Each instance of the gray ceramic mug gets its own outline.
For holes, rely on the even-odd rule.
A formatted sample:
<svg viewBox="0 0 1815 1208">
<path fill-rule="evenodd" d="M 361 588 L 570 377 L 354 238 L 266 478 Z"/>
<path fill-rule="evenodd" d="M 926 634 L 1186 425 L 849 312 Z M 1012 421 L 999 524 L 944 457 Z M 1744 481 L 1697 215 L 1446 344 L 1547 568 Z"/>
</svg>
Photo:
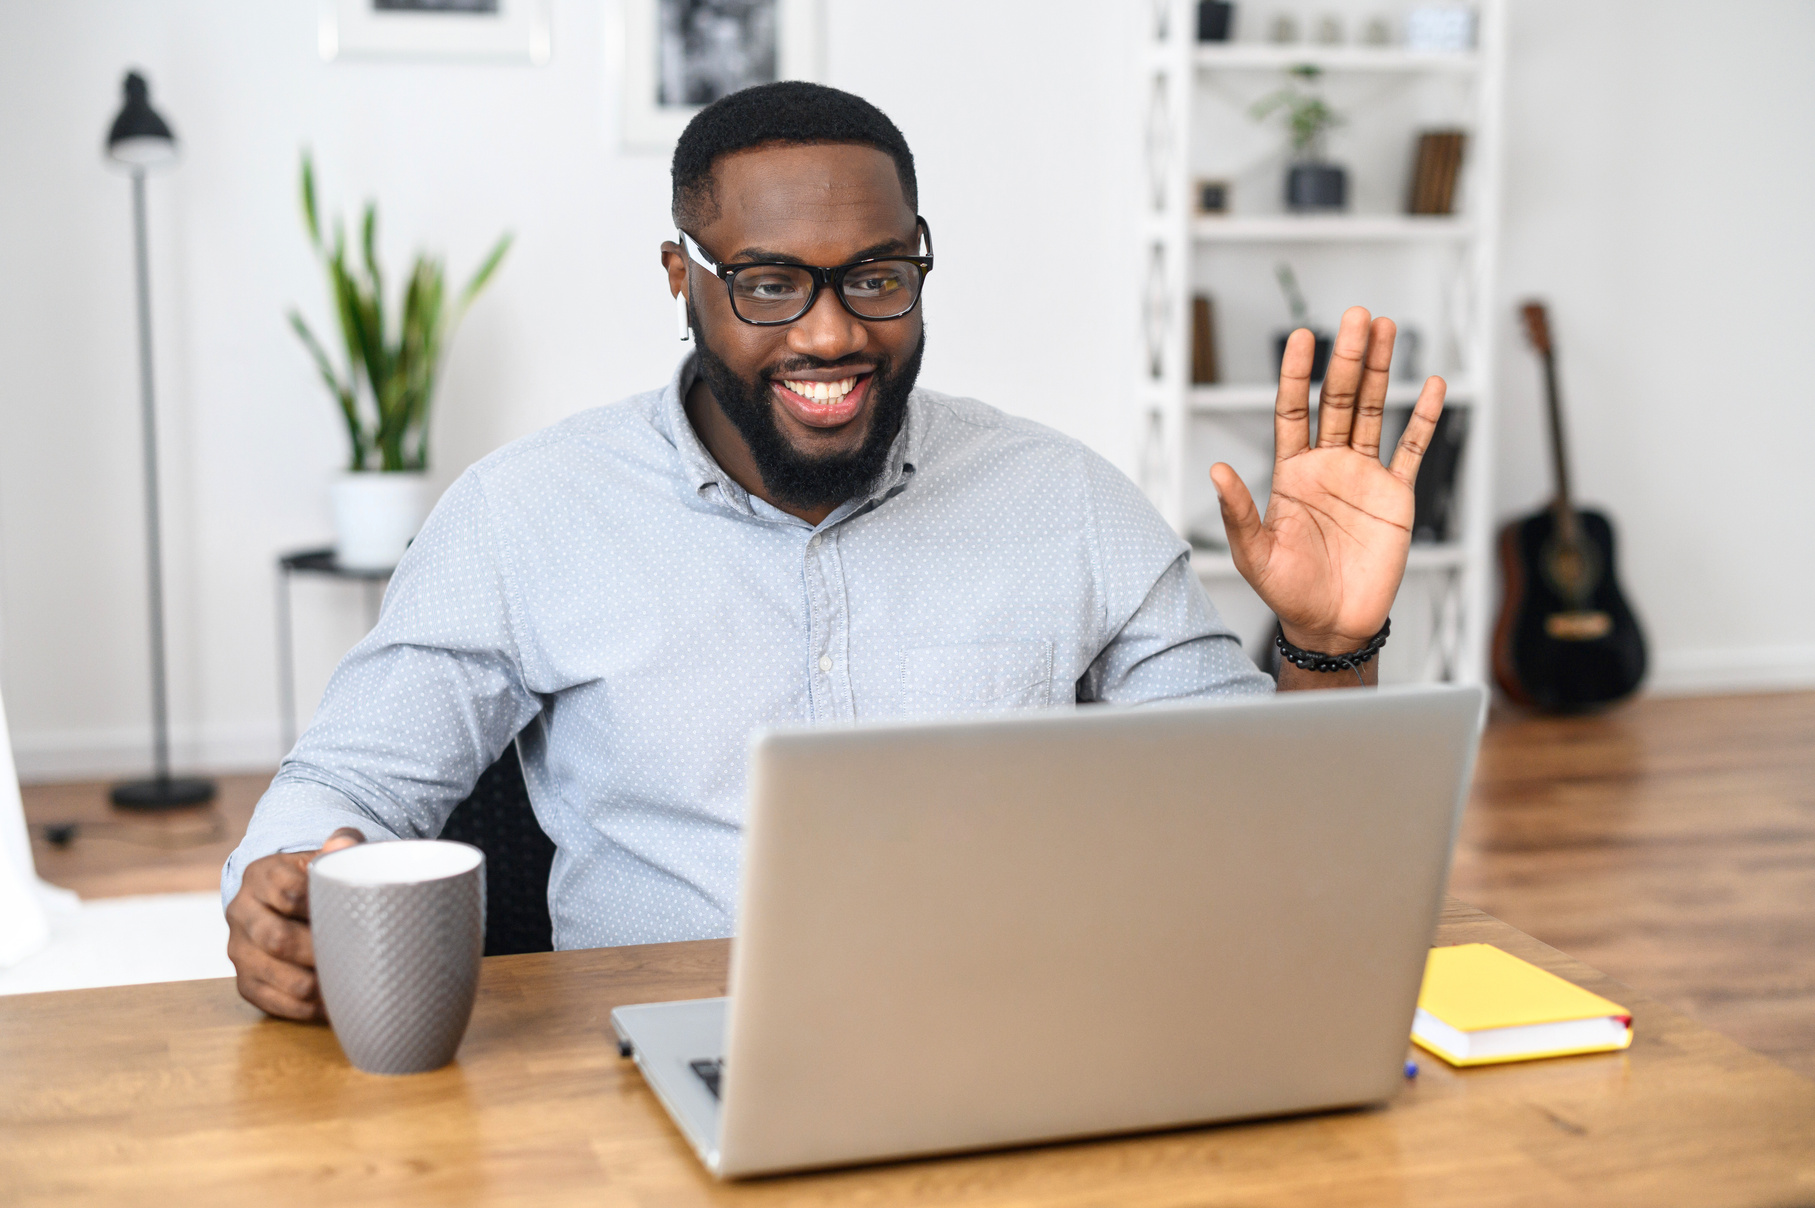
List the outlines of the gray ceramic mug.
<svg viewBox="0 0 1815 1208">
<path fill-rule="evenodd" d="M 471 845 L 439 840 L 401 840 L 360 844 L 316 858 L 309 867 L 309 902 L 317 975 L 330 1023 L 346 1056 L 358 1069 L 377 1074 L 406 1074 L 438 1069 L 452 1060 L 466 1031 L 476 996 L 484 938 L 484 854 Z"/>
</svg>

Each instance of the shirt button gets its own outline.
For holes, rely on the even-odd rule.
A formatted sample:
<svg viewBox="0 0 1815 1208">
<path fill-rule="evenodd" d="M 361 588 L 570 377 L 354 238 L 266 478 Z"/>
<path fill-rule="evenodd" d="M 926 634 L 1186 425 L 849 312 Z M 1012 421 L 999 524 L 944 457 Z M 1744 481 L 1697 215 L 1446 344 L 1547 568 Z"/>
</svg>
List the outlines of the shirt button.
<svg viewBox="0 0 1815 1208">
<path fill-rule="evenodd" d="M 821 536 L 815 533 L 808 542 L 809 548 L 817 548 L 821 543 Z"/>
<path fill-rule="evenodd" d="M 830 672 L 834 663 L 829 656 L 822 655 L 819 661 L 819 667 L 822 672 Z"/>
</svg>

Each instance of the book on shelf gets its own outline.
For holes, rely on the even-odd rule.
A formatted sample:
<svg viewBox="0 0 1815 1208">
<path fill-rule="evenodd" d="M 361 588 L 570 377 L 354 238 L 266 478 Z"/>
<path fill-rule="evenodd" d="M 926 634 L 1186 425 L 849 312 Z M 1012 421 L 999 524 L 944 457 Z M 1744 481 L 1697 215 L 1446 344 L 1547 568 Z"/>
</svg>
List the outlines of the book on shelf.
<svg viewBox="0 0 1815 1208">
<path fill-rule="evenodd" d="M 1407 209 L 1408 213 L 1418 215 L 1447 215 L 1454 212 L 1455 194 L 1466 143 L 1466 132 L 1459 130 L 1431 130 L 1420 134 L 1415 158 Z"/>
<path fill-rule="evenodd" d="M 1415 480 L 1414 491 L 1415 508 L 1412 539 L 1416 543 L 1441 543 L 1451 539 L 1455 510 L 1456 491 L 1464 444 L 1467 436 L 1469 412 L 1449 406 L 1440 414 Z"/>
<path fill-rule="evenodd" d="M 1216 353 L 1213 303 L 1209 296 L 1200 294 L 1192 298 L 1192 384 L 1197 385 L 1217 384 L 1220 380 L 1220 372 Z"/>
<path fill-rule="evenodd" d="M 1477 943 L 1431 949 L 1415 1015 L 1412 1041 L 1453 1065 L 1467 1066 L 1624 1049 L 1632 1043 L 1631 1014 L 1625 1008 L 1488 944 Z"/>
</svg>

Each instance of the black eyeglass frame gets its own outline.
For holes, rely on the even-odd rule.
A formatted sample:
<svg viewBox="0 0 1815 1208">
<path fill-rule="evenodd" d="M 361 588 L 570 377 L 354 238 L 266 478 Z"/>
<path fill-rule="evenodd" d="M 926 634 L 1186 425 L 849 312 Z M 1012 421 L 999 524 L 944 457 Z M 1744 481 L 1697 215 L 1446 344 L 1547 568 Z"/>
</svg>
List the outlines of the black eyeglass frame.
<svg viewBox="0 0 1815 1208">
<path fill-rule="evenodd" d="M 721 266 L 710 258 L 695 238 L 683 230 L 678 230 L 685 255 L 724 282 L 731 311 L 740 322 L 756 326 L 783 326 L 800 320 L 812 310 L 822 289 L 829 287 L 843 308 L 854 317 L 867 322 L 886 322 L 906 317 L 917 308 L 924 292 L 924 282 L 934 265 L 930 227 L 924 218 L 916 215 L 916 224 L 926 250 L 926 255 L 888 255 L 871 257 L 837 266 L 814 266 L 791 261 L 753 261 Z M 787 268 L 807 271 L 812 277 L 812 289 L 804 306 L 796 315 L 784 320 L 758 320 L 747 318 L 738 311 L 733 286 L 734 277 L 742 270 L 757 268 Z M 866 315 L 853 308 L 843 292 L 843 282 L 849 271 L 881 262 L 908 262 L 920 269 L 920 278 L 913 302 L 898 314 L 885 316 Z"/>
</svg>

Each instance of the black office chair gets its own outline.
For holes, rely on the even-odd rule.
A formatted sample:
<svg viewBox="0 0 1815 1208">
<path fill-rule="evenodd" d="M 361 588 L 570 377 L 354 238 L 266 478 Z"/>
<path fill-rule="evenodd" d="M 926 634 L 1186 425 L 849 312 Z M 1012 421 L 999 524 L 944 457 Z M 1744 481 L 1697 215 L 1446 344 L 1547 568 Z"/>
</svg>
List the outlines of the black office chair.
<svg viewBox="0 0 1815 1208">
<path fill-rule="evenodd" d="M 484 956 L 552 951 L 552 925 L 547 901 L 548 879 L 556 847 L 538 824 L 529 799 L 516 747 L 513 742 L 479 778 L 470 796 L 453 809 L 439 837 L 469 843 L 486 854 L 486 930 Z"/>
</svg>

